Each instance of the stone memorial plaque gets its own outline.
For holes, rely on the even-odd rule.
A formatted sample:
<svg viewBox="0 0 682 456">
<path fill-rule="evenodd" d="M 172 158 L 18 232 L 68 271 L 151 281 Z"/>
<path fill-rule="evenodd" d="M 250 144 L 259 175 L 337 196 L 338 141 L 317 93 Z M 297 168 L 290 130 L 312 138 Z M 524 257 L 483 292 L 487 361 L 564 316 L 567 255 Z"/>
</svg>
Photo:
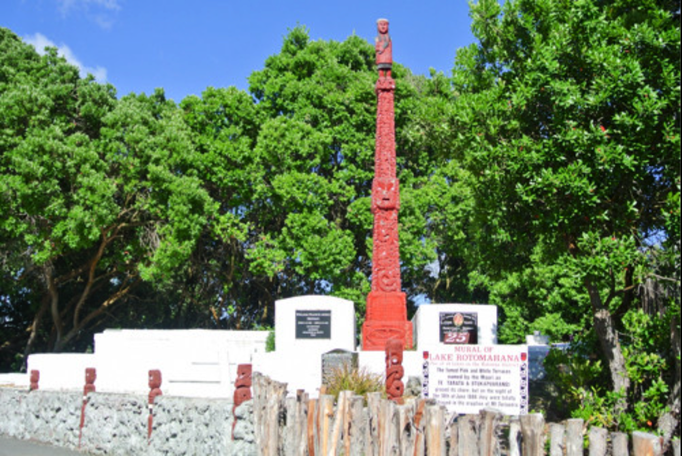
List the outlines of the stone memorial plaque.
<svg viewBox="0 0 682 456">
<path fill-rule="evenodd" d="M 415 330 L 415 343 L 420 351 L 429 350 L 433 347 L 450 347 L 456 345 L 484 345 L 497 344 L 497 329 L 498 325 L 497 306 L 492 305 L 470 304 L 430 304 L 419 306 L 413 318 Z"/>
<path fill-rule="evenodd" d="M 322 354 L 322 383 L 326 385 L 328 384 L 328 379 L 333 375 L 334 371 L 342 369 L 345 367 L 358 369 L 358 353 L 340 349 L 336 349 L 326 353 Z"/>
<path fill-rule="evenodd" d="M 436 399 L 438 403 L 446 406 L 451 413 L 468 414 L 477 414 L 481 409 L 489 407 L 499 409 L 503 414 L 512 415 L 526 414 L 528 410 L 528 385 L 529 375 L 528 348 L 524 345 L 453 345 L 423 352 L 423 397 Z"/>
<path fill-rule="evenodd" d="M 439 316 L 440 328 L 440 342 L 444 344 L 478 344 L 478 314 L 475 312 L 440 312 Z"/>
<path fill-rule="evenodd" d="M 295 315 L 296 339 L 331 339 L 331 310 L 296 310 Z"/>
</svg>

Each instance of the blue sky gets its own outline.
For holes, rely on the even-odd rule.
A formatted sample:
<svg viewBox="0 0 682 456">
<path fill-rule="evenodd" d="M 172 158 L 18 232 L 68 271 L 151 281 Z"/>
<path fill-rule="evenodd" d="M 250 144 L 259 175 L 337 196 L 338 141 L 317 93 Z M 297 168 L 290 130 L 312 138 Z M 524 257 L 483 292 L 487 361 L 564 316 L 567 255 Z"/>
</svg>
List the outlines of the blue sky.
<svg viewBox="0 0 682 456">
<path fill-rule="evenodd" d="M 390 20 L 390 32 L 394 45 L 394 61 L 404 64 L 417 74 L 428 74 L 430 67 L 450 75 L 457 49 L 473 43 L 467 1 L 403 0 L 388 1 L 360 0 L 335 1 L 331 0 L 257 0 L 237 2 L 230 0 L 159 1 L 143 0 L 0 0 L 0 26 L 8 28 L 25 40 L 41 48 L 45 45 L 55 45 L 72 62 L 101 81 L 113 83 L 120 96 L 133 92 L 150 94 L 157 87 L 164 88 L 168 97 L 178 102 L 187 95 L 200 94 L 207 86 L 220 87 L 235 86 L 244 90 L 248 89 L 247 77 L 254 71 L 262 68 L 267 57 L 278 53 L 287 30 L 301 24 L 308 28 L 311 39 L 342 41 L 354 33 L 372 43 L 376 32 L 375 20 L 383 16 Z"/>
</svg>

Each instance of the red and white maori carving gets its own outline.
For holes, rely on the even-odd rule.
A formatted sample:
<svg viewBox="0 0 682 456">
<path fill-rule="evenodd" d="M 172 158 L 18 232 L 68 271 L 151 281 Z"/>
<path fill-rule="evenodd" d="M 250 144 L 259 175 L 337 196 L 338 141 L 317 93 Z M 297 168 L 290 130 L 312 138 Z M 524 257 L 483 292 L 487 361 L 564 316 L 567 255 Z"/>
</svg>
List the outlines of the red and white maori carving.
<svg viewBox="0 0 682 456">
<path fill-rule="evenodd" d="M 379 177 L 374 179 L 372 189 L 372 205 L 371 207 L 372 213 L 376 213 L 380 210 L 399 210 L 400 206 L 399 187 L 399 181 L 395 178 L 385 178 Z"/>
<path fill-rule="evenodd" d="M 363 329 L 363 350 L 380 350 L 380 347 L 385 347 L 386 340 L 391 339 L 398 338 L 402 340 L 406 338 L 406 332 L 404 326 L 404 324 L 399 326 L 384 322 L 374 321 L 376 322 L 368 322 Z"/>
<path fill-rule="evenodd" d="M 96 368 L 86 368 L 85 371 L 85 385 L 84 385 L 82 402 L 80 422 L 79 431 L 79 448 L 80 448 L 82 436 L 82 430 L 84 426 L 85 420 L 85 411 L 88 400 L 88 394 L 96 391 L 96 388 L 94 384 L 96 380 Z"/>
<path fill-rule="evenodd" d="M 398 219 L 397 210 L 392 210 L 388 211 L 379 211 L 375 213 L 373 257 L 373 268 L 372 291 L 391 292 L 400 292 L 401 286 L 398 233 Z"/>
<path fill-rule="evenodd" d="M 252 384 L 252 364 L 240 364 L 237 368 L 237 377 L 235 381 L 235 389 L 233 397 L 233 417 L 234 417 L 232 429 L 232 438 L 234 441 L 234 430 L 237 422 L 236 409 L 238 406 L 252 398 L 251 388 Z"/>
<path fill-rule="evenodd" d="M 380 78 L 376 86 L 376 90 L 378 98 L 377 119 L 375 145 L 375 177 L 396 178 L 395 134 L 394 107 L 394 96 L 393 92 L 395 88 L 394 81 L 390 78 Z"/>
<path fill-rule="evenodd" d="M 402 379 L 404 373 L 404 369 L 402 365 L 403 355 L 403 339 L 395 338 L 386 341 L 385 357 L 386 367 L 386 391 L 388 399 L 401 404 L 404 391 L 404 386 Z"/>
<path fill-rule="evenodd" d="M 153 410 L 155 398 L 163 394 L 160 388 L 162 383 L 162 379 L 161 370 L 149 370 L 148 375 L 148 385 L 150 389 L 148 396 L 148 407 L 149 411 L 148 420 L 148 441 L 150 440 L 152 432 L 153 422 Z"/>
<path fill-rule="evenodd" d="M 377 30 L 378 34 L 375 40 L 376 64 L 381 75 L 383 70 L 383 77 L 390 77 L 392 65 L 392 42 L 389 33 L 389 24 L 388 19 L 377 19 Z"/>
<path fill-rule="evenodd" d="M 38 390 L 39 388 L 40 373 L 39 370 L 31 370 L 30 373 L 30 390 L 33 391 Z"/>
<path fill-rule="evenodd" d="M 148 385 L 150 389 L 148 396 L 148 404 L 154 404 L 154 401 L 157 396 L 161 396 L 163 394 L 160 388 L 162 383 L 162 375 L 160 370 L 149 370 L 148 375 Z"/>
<path fill-rule="evenodd" d="M 95 382 L 97 377 L 95 368 L 85 368 L 85 373 L 84 398 L 88 394 L 96 391 Z"/>
<path fill-rule="evenodd" d="M 399 183 L 396 175 L 395 126 L 394 101 L 395 83 L 391 76 L 392 52 L 392 45 L 388 31 L 388 20 L 380 19 L 377 23 L 379 35 L 376 41 L 377 65 L 379 76 L 375 89 L 378 99 L 375 150 L 375 173 L 372 189 L 372 212 L 374 216 L 372 266 L 372 284 L 371 291 L 367 298 L 366 318 L 363 327 L 363 341 L 362 345 L 364 350 L 385 350 L 386 341 L 392 338 L 402 341 L 404 346 L 412 347 L 412 325 L 406 318 L 406 301 L 405 294 L 401 292 L 401 285 L 398 228 L 398 212 L 400 208 Z"/>
<path fill-rule="evenodd" d="M 237 370 L 237 377 L 235 381 L 234 402 L 234 406 L 239 406 L 244 402 L 252 398 L 251 390 L 252 382 L 252 364 L 239 364 Z"/>
</svg>

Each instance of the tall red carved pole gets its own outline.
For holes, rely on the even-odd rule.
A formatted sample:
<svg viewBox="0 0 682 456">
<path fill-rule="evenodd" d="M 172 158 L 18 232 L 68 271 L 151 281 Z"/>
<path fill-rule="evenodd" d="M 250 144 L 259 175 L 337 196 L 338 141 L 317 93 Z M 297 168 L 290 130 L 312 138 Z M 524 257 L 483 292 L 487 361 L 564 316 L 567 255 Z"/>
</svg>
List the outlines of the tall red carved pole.
<svg viewBox="0 0 682 456">
<path fill-rule="evenodd" d="M 376 39 L 376 59 L 379 76 L 375 89 L 378 97 L 375 157 L 375 176 L 372 187 L 372 202 L 371 209 L 374 216 L 372 271 L 372 287 L 367 299 L 366 318 L 363 327 L 363 350 L 384 350 L 388 339 L 396 338 L 404 341 L 404 346 L 410 348 L 412 344 L 412 324 L 407 319 L 405 294 L 401 290 L 401 286 L 398 229 L 398 212 L 400 207 L 399 182 L 396 176 L 396 165 L 394 107 L 395 83 L 391 76 L 392 60 L 392 44 L 388 31 L 388 21 L 380 18 L 377 22 L 378 35 Z"/>
</svg>

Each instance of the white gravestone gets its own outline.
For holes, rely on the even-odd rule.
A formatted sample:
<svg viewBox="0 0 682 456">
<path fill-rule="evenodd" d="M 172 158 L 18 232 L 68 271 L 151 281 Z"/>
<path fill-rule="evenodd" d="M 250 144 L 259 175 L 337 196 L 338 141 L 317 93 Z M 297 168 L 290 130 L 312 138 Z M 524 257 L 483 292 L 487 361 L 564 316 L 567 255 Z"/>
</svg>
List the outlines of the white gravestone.
<svg viewBox="0 0 682 456">
<path fill-rule="evenodd" d="M 323 354 L 338 349 L 354 352 L 356 341 L 356 322 L 353 302 L 335 297 L 314 295 L 283 299 L 275 302 L 275 352 L 254 355 L 253 369 L 278 381 L 287 383 L 289 393 L 293 394 L 298 389 L 304 389 L 314 398 L 322 383 L 321 372 Z"/>
<path fill-rule="evenodd" d="M 424 304 L 419 307 L 413 319 L 414 335 L 414 343 L 419 351 L 431 347 L 457 345 L 490 345 L 497 344 L 497 306 L 491 305 L 459 304 Z"/>
<path fill-rule="evenodd" d="M 336 349 L 342 349 L 351 351 L 355 350 L 355 312 L 353 302 L 338 298 L 327 296 L 302 296 L 275 301 L 275 344 L 277 352 L 294 352 L 300 355 L 314 353 L 318 355 Z"/>
</svg>

